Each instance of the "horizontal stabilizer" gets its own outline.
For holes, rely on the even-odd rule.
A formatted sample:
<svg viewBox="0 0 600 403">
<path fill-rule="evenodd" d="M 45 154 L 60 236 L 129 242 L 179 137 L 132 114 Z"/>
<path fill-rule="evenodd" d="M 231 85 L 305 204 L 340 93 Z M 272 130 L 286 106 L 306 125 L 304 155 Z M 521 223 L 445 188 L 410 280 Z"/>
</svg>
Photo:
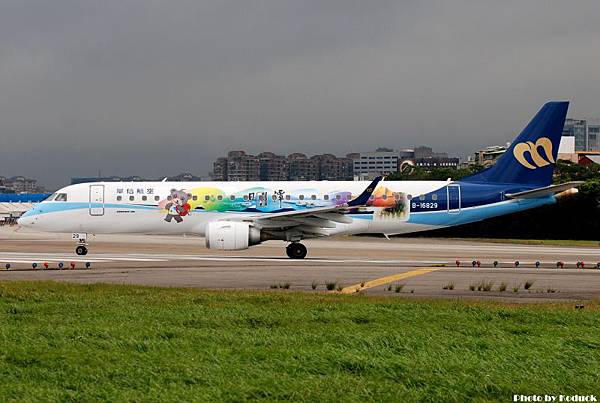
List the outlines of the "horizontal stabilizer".
<svg viewBox="0 0 600 403">
<path fill-rule="evenodd" d="M 537 198 L 555 194 L 577 187 L 585 182 L 579 181 L 575 181 L 566 183 L 539 188 L 516 193 L 510 194 L 506 194 L 506 197 L 516 199 L 522 199 Z"/>
</svg>

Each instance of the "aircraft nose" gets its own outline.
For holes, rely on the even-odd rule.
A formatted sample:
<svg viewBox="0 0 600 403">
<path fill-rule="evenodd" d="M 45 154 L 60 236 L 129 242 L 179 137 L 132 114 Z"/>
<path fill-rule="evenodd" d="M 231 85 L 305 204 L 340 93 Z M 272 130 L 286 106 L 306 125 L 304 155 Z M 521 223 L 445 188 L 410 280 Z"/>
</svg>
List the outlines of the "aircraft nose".
<svg viewBox="0 0 600 403">
<path fill-rule="evenodd" d="M 20 218 L 17 219 L 17 224 L 21 226 L 26 227 L 30 226 L 34 223 L 36 218 L 32 210 L 25 212 Z"/>
<path fill-rule="evenodd" d="M 17 219 L 17 224 L 21 226 L 26 227 L 32 224 L 33 221 L 31 217 L 25 217 L 23 216 Z"/>
</svg>

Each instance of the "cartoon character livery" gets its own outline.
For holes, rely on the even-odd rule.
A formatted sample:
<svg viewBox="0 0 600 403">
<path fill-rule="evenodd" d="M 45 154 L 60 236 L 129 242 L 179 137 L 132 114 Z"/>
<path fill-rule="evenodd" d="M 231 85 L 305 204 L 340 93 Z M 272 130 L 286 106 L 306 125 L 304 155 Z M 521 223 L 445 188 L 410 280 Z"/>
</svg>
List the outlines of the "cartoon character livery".
<svg viewBox="0 0 600 403">
<path fill-rule="evenodd" d="M 189 212 L 191 207 L 188 201 L 191 196 L 187 193 L 181 190 L 172 189 L 169 196 L 167 198 L 165 206 L 164 204 L 164 209 L 167 210 L 167 216 L 163 219 L 167 222 L 170 222 L 174 219 L 176 223 L 180 223 L 184 220 L 182 217 L 186 216 Z"/>
<path fill-rule="evenodd" d="M 204 236 L 207 247 L 224 250 L 241 250 L 268 240 L 280 240 L 287 243 L 286 252 L 290 258 L 304 258 L 308 253 L 301 240 L 339 234 L 382 233 L 386 235 L 409 233 L 463 224 L 555 203 L 558 196 L 574 193 L 580 182 L 574 182 L 552 185 L 552 176 L 569 102 L 549 102 L 543 106 L 494 166 L 458 181 L 384 181 L 378 177 L 372 182 L 351 181 L 295 182 L 242 182 L 170 183 L 166 182 L 126 183 L 88 183 L 64 187 L 18 219 L 21 226 L 52 232 L 71 232 L 79 234 L 73 238 L 86 240 L 86 233 L 192 234 Z M 77 246 L 77 254 L 87 254 L 87 244 Z"/>
</svg>

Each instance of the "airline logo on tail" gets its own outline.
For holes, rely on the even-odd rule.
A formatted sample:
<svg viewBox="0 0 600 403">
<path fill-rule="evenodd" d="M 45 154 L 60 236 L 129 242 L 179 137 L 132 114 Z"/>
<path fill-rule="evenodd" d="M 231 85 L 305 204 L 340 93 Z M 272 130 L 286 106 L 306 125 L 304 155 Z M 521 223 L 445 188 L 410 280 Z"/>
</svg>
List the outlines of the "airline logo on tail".
<svg viewBox="0 0 600 403">
<path fill-rule="evenodd" d="M 546 137 L 541 137 L 534 143 L 529 141 L 516 144 L 513 150 L 513 154 L 519 163 L 525 167 L 533 170 L 555 163 L 553 156 L 553 146 L 551 140 Z M 525 158 L 525 153 L 529 153 L 533 164 Z M 540 155 L 539 150 L 540 148 L 544 150 L 545 158 Z"/>
</svg>

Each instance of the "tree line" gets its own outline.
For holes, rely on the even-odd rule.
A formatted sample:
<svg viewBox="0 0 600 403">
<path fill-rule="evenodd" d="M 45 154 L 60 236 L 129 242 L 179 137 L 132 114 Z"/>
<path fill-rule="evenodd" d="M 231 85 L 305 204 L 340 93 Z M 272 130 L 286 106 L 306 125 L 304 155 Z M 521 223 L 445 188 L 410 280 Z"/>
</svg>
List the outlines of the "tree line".
<svg viewBox="0 0 600 403">
<path fill-rule="evenodd" d="M 567 161 L 557 161 L 554 176 L 553 183 L 562 183 L 572 181 L 585 181 L 579 188 L 579 194 L 560 200 L 555 204 L 513 214 L 455 227 L 439 229 L 420 233 L 424 236 L 439 237 L 459 237 L 529 239 L 561 239 L 594 240 L 600 239 L 600 165 L 594 164 L 588 167 L 584 167 Z M 446 179 L 458 180 L 481 170 L 482 166 L 473 166 L 468 168 L 455 169 L 445 168 L 434 169 L 429 171 L 416 167 L 411 172 L 401 172 L 390 175 L 388 180 L 448 180 Z"/>
</svg>

